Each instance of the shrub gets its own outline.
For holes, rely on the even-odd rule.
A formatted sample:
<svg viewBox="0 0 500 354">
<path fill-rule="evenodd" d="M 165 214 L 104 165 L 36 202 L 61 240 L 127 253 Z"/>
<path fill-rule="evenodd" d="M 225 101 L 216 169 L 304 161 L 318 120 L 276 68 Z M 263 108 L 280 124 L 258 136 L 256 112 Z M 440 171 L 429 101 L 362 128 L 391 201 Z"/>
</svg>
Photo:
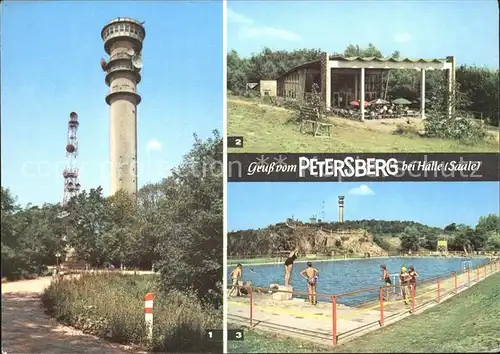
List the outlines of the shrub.
<svg viewBox="0 0 500 354">
<path fill-rule="evenodd" d="M 402 135 L 412 137 L 418 137 L 420 134 L 417 126 L 406 124 L 398 124 L 396 129 L 394 130 L 393 134 L 396 135 Z"/>
<path fill-rule="evenodd" d="M 373 238 L 374 243 L 378 245 L 380 247 L 385 250 L 389 250 L 391 247 L 390 243 L 382 237 L 380 236 L 374 236 L 374 240 Z"/>
<path fill-rule="evenodd" d="M 218 352 L 222 350 L 221 344 L 207 341 L 205 334 L 206 329 L 222 328 L 222 314 L 209 305 L 204 303 L 193 293 L 176 291 L 161 293 L 154 276 L 149 277 L 114 274 L 101 274 L 99 275 L 84 275 L 77 279 L 70 279 L 54 282 L 46 289 L 42 297 L 43 304 L 47 312 L 58 320 L 75 327 L 86 333 L 109 339 L 115 342 L 127 344 L 132 343 L 143 346 L 155 352 Z M 148 292 L 155 292 L 154 313 L 154 335 L 153 342 L 147 341 L 144 319 L 144 295 Z"/>
<path fill-rule="evenodd" d="M 430 114 L 424 122 L 426 131 L 426 134 L 432 137 L 445 138 L 464 141 L 467 142 L 472 142 L 485 138 L 487 134 L 486 126 L 479 120 L 472 118 L 465 118 L 445 119 L 442 115 Z"/>
</svg>

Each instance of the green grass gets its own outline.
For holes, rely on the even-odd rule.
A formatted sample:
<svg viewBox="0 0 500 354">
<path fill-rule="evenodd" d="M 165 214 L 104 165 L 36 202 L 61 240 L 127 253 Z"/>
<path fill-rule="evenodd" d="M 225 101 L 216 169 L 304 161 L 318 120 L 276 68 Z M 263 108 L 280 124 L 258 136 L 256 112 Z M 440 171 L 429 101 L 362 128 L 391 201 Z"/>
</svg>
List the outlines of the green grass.
<svg viewBox="0 0 500 354">
<path fill-rule="evenodd" d="M 317 345 L 313 343 L 255 331 L 245 331 L 245 342 L 230 342 L 228 348 L 229 353 L 302 352 L 391 352 L 395 353 L 412 352 L 475 352 L 488 351 L 500 348 L 500 273 L 496 273 L 475 286 L 444 302 L 420 314 L 406 318 L 387 327 L 336 347 Z"/>
<path fill-rule="evenodd" d="M 42 299 L 46 312 L 61 322 L 70 325 L 90 334 L 115 342 L 127 344 L 136 344 L 154 352 L 209 352 L 219 353 L 222 349 L 221 343 L 209 342 L 204 330 L 222 328 L 222 313 L 201 302 L 193 293 L 172 290 L 167 293 L 162 292 L 156 276 L 108 274 L 104 274 L 84 275 L 78 278 L 66 279 L 52 283 L 44 292 Z M 148 341 L 144 320 L 144 295 L 149 292 L 155 293 L 154 312 L 154 337 L 152 342 Z"/>
<path fill-rule="evenodd" d="M 369 121 L 365 123 L 339 118 L 331 118 L 333 123 L 332 136 L 328 139 L 316 138 L 309 134 L 301 134 L 298 130 L 298 126 L 288 123 L 291 112 L 282 108 L 259 104 L 254 100 L 244 100 L 228 98 L 228 136 L 244 136 L 244 148 L 229 149 L 229 153 L 276 153 L 281 152 L 310 153 L 351 153 L 355 151 L 360 153 L 367 152 L 492 152 L 498 152 L 498 142 L 493 139 L 472 144 L 457 141 L 422 137 L 418 135 L 419 126 L 407 126 L 404 119 L 400 121 L 405 133 L 398 135 L 392 134 L 397 128 L 396 124 L 389 125 L 382 121 Z"/>
</svg>

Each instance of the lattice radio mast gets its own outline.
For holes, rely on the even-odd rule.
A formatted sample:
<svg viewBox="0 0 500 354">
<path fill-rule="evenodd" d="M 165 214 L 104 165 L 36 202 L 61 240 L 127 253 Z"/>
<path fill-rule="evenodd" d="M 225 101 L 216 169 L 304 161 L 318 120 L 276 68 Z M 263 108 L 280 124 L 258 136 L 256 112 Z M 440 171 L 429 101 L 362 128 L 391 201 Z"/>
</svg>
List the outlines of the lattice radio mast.
<svg viewBox="0 0 500 354">
<path fill-rule="evenodd" d="M 79 124 L 77 113 L 71 111 L 68 126 L 66 152 L 66 157 L 68 158 L 67 167 L 63 171 L 64 185 L 63 206 L 67 205 L 71 198 L 79 194 L 81 186 L 79 182 L 79 170 L 75 167 L 76 163 L 76 158 L 78 155 L 78 143 L 77 132 Z"/>
</svg>

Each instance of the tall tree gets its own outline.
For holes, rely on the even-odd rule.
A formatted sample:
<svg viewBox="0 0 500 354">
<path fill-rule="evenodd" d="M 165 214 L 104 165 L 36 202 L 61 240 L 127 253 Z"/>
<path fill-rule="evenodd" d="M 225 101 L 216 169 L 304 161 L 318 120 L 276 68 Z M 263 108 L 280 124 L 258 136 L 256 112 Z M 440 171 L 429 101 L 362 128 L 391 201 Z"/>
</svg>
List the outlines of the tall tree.
<svg viewBox="0 0 500 354">
<path fill-rule="evenodd" d="M 68 239 L 69 244 L 74 248 L 78 256 L 85 259 L 89 263 L 102 262 L 112 254 L 113 248 L 109 241 L 109 232 L 111 228 L 111 221 L 108 207 L 109 203 L 103 195 L 101 187 L 88 191 L 84 191 L 72 199 L 68 207 L 70 214 L 67 219 L 68 226 L 70 231 Z"/>
<path fill-rule="evenodd" d="M 195 136 L 194 148 L 184 157 L 183 162 L 162 183 L 162 188 L 166 197 L 163 202 L 163 218 L 166 231 L 161 237 L 158 246 L 160 256 L 158 267 L 164 284 L 173 284 L 179 289 L 195 288 L 202 297 L 211 292 L 220 291 L 222 276 L 222 254 L 223 196 L 222 167 L 223 143 L 219 133 L 215 130 L 213 137 L 203 141 Z"/>
</svg>

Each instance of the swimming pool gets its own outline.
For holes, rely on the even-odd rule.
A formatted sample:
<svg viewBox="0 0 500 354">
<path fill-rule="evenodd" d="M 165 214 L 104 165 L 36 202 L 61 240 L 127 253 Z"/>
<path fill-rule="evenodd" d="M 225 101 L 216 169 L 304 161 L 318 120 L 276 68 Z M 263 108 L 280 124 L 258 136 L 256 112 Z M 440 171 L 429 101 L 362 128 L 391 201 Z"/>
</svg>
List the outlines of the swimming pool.
<svg viewBox="0 0 500 354">
<path fill-rule="evenodd" d="M 419 275 L 419 279 L 423 280 L 461 270 L 463 258 L 384 258 L 356 260 L 312 262 L 314 266 L 320 273 L 316 292 L 324 294 L 338 294 L 353 291 L 364 288 L 375 288 L 384 284 L 378 279 L 381 277 L 380 264 L 385 264 L 390 274 L 398 274 L 402 266 L 414 266 Z M 243 280 L 252 282 L 252 285 L 268 288 L 270 284 L 284 284 L 284 264 L 275 265 L 249 265 L 243 267 Z M 357 294 L 357 295 L 339 298 L 337 302 L 350 306 L 354 306 L 372 299 L 376 299 L 379 291 L 375 290 L 373 292 Z M 294 263 L 291 282 L 294 287 L 294 291 L 307 291 L 306 281 L 298 274 L 306 267 L 306 263 Z M 476 258 L 470 260 L 472 268 L 487 263 L 487 259 Z M 318 297 L 319 301 L 328 299 Z M 232 269 L 228 269 L 228 274 Z"/>
</svg>

